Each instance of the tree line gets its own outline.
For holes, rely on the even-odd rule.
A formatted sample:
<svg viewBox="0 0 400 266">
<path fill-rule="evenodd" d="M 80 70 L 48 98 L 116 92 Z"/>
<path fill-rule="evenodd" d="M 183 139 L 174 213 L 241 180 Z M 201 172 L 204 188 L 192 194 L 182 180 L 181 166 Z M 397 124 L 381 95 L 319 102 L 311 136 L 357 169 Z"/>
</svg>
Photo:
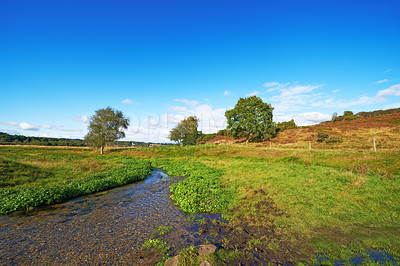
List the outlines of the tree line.
<svg viewBox="0 0 400 266">
<path fill-rule="evenodd" d="M 11 135 L 0 131 L 0 145 L 24 145 L 47 146 L 60 146 L 83 147 L 88 147 L 87 143 L 83 140 L 79 139 L 55 138 L 41 137 L 29 137 L 21 135 Z M 149 142 L 133 141 L 116 141 L 111 145 L 118 147 L 150 147 L 153 145 L 171 145 L 169 144 L 157 144 Z"/>
<path fill-rule="evenodd" d="M 28 137 L 20 135 L 11 135 L 6 133 L 0 132 L 0 145 L 28 145 L 51 146 L 77 146 L 79 147 L 83 146 L 87 146 L 86 145 L 83 140 L 77 139 L 56 138 L 38 137 Z"/>
<path fill-rule="evenodd" d="M 169 140 L 174 141 L 179 145 L 194 145 L 200 143 L 204 143 L 218 135 L 231 136 L 234 138 L 244 138 L 246 142 L 251 141 L 265 141 L 275 136 L 281 131 L 298 127 L 293 119 L 286 122 L 275 123 L 273 120 L 273 112 L 274 108 L 269 104 L 264 102 L 260 97 L 254 96 L 244 98 L 240 98 L 233 109 L 225 111 L 225 116 L 227 120 L 227 128 L 216 133 L 210 134 L 204 134 L 198 130 L 199 120 L 196 116 L 190 116 L 182 121 L 174 128 L 170 131 Z M 23 145 L 64 146 L 89 146 L 100 149 L 102 155 L 105 146 L 119 146 L 123 147 L 136 146 L 145 147 L 152 146 L 151 143 L 127 141 L 116 141 L 125 137 L 125 131 L 128 127 L 130 122 L 128 118 L 120 111 L 107 107 L 107 108 L 96 110 L 94 115 L 90 119 L 88 127 L 88 133 L 83 140 L 75 139 L 36 137 L 27 137 L 19 135 L 10 135 L 6 133 L 0 133 L 0 144 Z M 361 117 L 369 117 L 384 114 L 400 112 L 400 108 L 383 111 L 382 110 L 371 112 L 361 112 L 355 115 L 350 111 L 345 111 L 341 117 L 334 113 L 331 122 L 357 119 Z"/>
<path fill-rule="evenodd" d="M 227 128 L 215 134 L 202 134 L 202 132 L 197 130 L 199 121 L 198 117 L 191 116 L 183 120 L 174 128 L 170 132 L 169 139 L 181 145 L 193 145 L 200 142 L 205 142 L 218 134 L 218 133 L 231 136 L 235 138 L 245 138 L 246 142 L 251 140 L 256 141 L 262 141 L 270 138 L 276 134 L 277 130 L 277 126 L 275 122 L 273 122 L 273 108 L 270 104 L 266 103 L 260 98 L 256 96 L 252 96 L 247 98 L 240 98 L 234 108 L 225 112 L 225 116 L 227 120 Z"/>
</svg>

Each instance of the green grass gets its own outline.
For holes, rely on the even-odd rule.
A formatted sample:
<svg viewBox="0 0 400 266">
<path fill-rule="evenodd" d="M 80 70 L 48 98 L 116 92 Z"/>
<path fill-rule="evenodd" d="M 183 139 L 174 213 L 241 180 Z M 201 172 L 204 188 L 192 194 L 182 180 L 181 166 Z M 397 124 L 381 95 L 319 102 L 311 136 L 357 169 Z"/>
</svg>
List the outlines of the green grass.
<svg viewBox="0 0 400 266">
<path fill-rule="evenodd" d="M 55 185 L 67 181 L 77 180 L 96 173 L 109 170 L 123 165 L 122 160 L 115 160 L 108 158 L 102 157 L 91 151 L 83 148 L 63 148 L 41 147 L 18 147 L 0 146 L 0 187 L 4 188 L 38 186 L 44 186 Z"/>
<path fill-rule="evenodd" d="M 44 170 L 37 166 L 21 163 L 0 158 L 0 188 L 5 188 L 9 187 L 22 186 L 30 183 L 34 183 L 35 181 L 53 177 L 53 174 L 51 172 Z"/>
<path fill-rule="evenodd" d="M 346 150 L 317 150 L 275 149 L 250 147 L 203 145 L 202 146 L 146 148 L 109 151 L 105 156 L 99 156 L 92 151 L 85 149 L 74 149 L 19 147 L 0 147 L 0 167 L 2 186 L 9 190 L 43 186 L 50 187 L 82 180 L 88 176 L 103 176 L 97 172 L 104 172 L 123 166 L 129 158 L 135 157 L 150 160 L 153 167 L 161 167 L 171 175 L 186 176 L 185 180 L 171 186 L 172 198 L 185 212 L 219 212 L 233 224 L 239 219 L 248 219 L 255 226 L 268 227 L 272 221 L 284 240 L 299 243 L 308 253 L 310 259 L 317 254 L 324 254 L 329 258 L 347 261 L 353 256 L 366 253 L 368 249 L 385 250 L 396 258 L 400 257 L 400 153 L 395 150 L 375 153 L 370 151 Z M 225 262 L 248 253 L 240 251 L 229 252 L 218 251 L 214 262 Z M 270 202 L 272 207 L 285 215 L 276 215 L 267 211 L 262 211 L 256 206 L 266 201 Z M 303 257 L 296 262 L 311 263 Z M 256 244 L 257 238 L 248 242 L 249 246 Z"/>
<path fill-rule="evenodd" d="M 105 172 L 101 172 L 88 176 L 84 178 L 71 181 L 67 181 L 56 185 L 46 186 L 15 187 L 10 189 L 0 188 L 0 214 L 4 214 L 20 210 L 27 210 L 34 207 L 58 203 L 70 198 L 101 191 L 120 186 L 136 181 L 141 180 L 151 173 L 151 167 L 149 161 L 139 160 L 125 160 L 125 165 L 120 167 L 114 168 Z"/>
<path fill-rule="evenodd" d="M 157 263 L 157 266 L 161 266 L 165 264 L 163 263 L 169 258 L 169 254 L 167 253 L 170 248 L 166 242 L 160 238 L 150 238 L 142 245 L 142 249 L 145 253 L 150 254 L 153 252 L 158 253 L 157 256 L 158 254 L 161 258 L 161 262 Z"/>
<path fill-rule="evenodd" d="M 191 266 L 195 266 L 200 265 L 200 263 L 202 262 L 198 261 L 198 248 L 193 246 L 188 246 L 190 247 L 183 248 L 179 253 L 179 265 Z"/>
<path fill-rule="evenodd" d="M 186 178 L 181 182 L 171 185 L 170 189 L 171 193 L 171 197 L 182 210 L 188 213 L 209 212 L 220 212 L 228 207 L 232 199 L 232 194 L 221 184 L 222 171 L 217 170 L 207 167 L 200 163 L 196 162 L 178 161 L 174 161 L 163 159 L 154 159 L 156 158 L 150 160 L 153 167 L 162 168 L 171 176 L 185 176 Z"/>
<path fill-rule="evenodd" d="M 274 223 L 288 239 L 302 243 L 318 254 L 325 254 L 331 258 L 346 260 L 363 252 L 368 249 L 384 249 L 393 256 L 400 257 L 400 238 L 398 233 L 400 229 L 400 197 L 399 154 L 395 152 L 377 153 L 362 151 L 318 151 L 282 150 L 259 148 L 248 148 L 206 145 L 198 147 L 188 147 L 160 148 L 140 151 L 140 156 L 165 157 L 193 162 L 201 162 L 213 169 L 222 170 L 221 183 L 235 195 L 229 209 L 236 208 L 233 216 L 227 208 L 222 211 L 233 222 L 237 216 L 246 217 L 258 226 L 269 226 L 271 215 L 256 208 L 257 204 L 270 198 L 277 208 L 288 215 L 274 217 Z M 262 189 L 266 194 L 257 194 L 253 192 Z M 186 190 L 190 190 L 189 183 Z"/>
</svg>

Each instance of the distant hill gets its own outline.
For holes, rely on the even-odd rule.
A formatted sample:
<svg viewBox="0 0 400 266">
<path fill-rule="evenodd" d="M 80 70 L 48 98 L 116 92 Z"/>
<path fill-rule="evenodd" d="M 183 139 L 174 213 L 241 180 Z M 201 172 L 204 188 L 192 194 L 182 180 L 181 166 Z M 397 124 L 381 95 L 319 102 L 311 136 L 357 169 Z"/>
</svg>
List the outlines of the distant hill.
<svg viewBox="0 0 400 266">
<path fill-rule="evenodd" d="M 396 108 L 394 109 L 380 110 L 368 112 L 360 112 L 356 114 L 356 115 L 364 117 L 371 117 L 376 116 L 389 114 L 400 113 L 400 108 Z"/>
<path fill-rule="evenodd" d="M 336 146 L 343 148 L 356 148 L 364 149 L 371 148 L 373 138 L 375 138 L 378 148 L 400 150 L 400 109 L 391 109 L 385 111 L 363 112 L 357 114 L 359 118 L 351 120 L 337 121 L 333 122 L 331 121 L 323 122 L 319 124 L 305 127 L 300 127 L 296 129 L 290 129 L 279 133 L 276 138 L 272 139 L 272 143 L 282 146 L 294 147 L 299 146 L 303 146 L 307 143 L 314 142 L 318 145 L 324 148 L 328 148 Z M 320 137 L 326 138 L 321 139 Z"/>
<path fill-rule="evenodd" d="M 66 146 L 83 147 L 87 146 L 84 140 L 78 139 L 57 138 L 37 137 L 29 137 L 21 135 L 11 135 L 6 133 L 0 132 L 0 145 L 26 145 L 49 146 Z M 163 144 L 146 142 L 134 141 L 117 141 L 113 144 L 118 147 L 133 147 L 131 146 L 140 147 L 147 147 L 165 145 L 172 145 L 170 144 Z"/>
<path fill-rule="evenodd" d="M 0 145 L 29 145 L 52 146 L 86 146 L 83 140 L 77 139 L 58 138 L 36 137 L 28 137 L 21 135 L 11 135 L 6 133 L 0 132 Z"/>
<path fill-rule="evenodd" d="M 369 112 L 361 112 L 355 115 L 356 119 L 334 121 L 327 121 L 316 125 L 299 127 L 297 128 L 284 130 L 278 133 L 277 136 L 271 139 L 272 145 L 276 147 L 299 148 L 308 148 L 309 143 L 313 143 L 312 147 L 331 149 L 329 148 L 358 149 L 370 149 L 372 146 L 372 141 L 374 137 L 378 148 L 385 149 L 400 150 L 400 108 L 395 109 L 383 110 Z M 244 139 L 234 139 L 229 136 L 217 135 L 210 139 L 206 143 L 225 144 L 240 143 Z M 268 142 L 255 144 L 269 147 L 269 140 Z"/>
</svg>

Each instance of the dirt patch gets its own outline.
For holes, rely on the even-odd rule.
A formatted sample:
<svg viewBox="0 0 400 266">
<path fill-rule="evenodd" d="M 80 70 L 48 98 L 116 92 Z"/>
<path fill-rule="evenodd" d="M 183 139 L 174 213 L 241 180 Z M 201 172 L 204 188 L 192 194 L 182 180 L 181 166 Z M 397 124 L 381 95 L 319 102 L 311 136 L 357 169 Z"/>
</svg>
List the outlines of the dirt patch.
<svg viewBox="0 0 400 266">
<path fill-rule="evenodd" d="M 249 265 L 273 263 L 274 264 L 283 264 L 292 263 L 302 258 L 307 258 L 306 254 L 310 254 L 313 250 L 306 250 L 302 244 L 301 236 L 295 235 L 285 228 L 281 228 L 275 224 L 275 218 L 279 216 L 289 216 L 284 211 L 279 209 L 270 197 L 257 203 L 252 207 L 255 207 L 257 212 L 269 214 L 267 216 L 253 217 L 246 217 L 243 215 L 238 215 L 240 207 L 232 210 L 234 217 L 228 224 L 217 221 L 206 221 L 200 228 L 201 232 L 207 232 L 213 234 L 218 234 L 222 236 L 222 243 L 221 248 L 227 251 L 242 251 L 240 256 L 232 261 L 223 261 L 223 264 L 235 263 L 235 265 Z M 263 189 L 254 190 L 254 194 L 259 194 L 264 195 L 267 193 Z M 263 219 L 262 221 L 257 219 Z"/>
</svg>

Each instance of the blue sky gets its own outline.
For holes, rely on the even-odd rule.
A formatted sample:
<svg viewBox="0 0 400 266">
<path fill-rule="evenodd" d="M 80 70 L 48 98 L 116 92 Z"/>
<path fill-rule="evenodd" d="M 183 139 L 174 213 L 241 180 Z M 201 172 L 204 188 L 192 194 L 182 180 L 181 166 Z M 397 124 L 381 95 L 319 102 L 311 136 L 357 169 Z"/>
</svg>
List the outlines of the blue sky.
<svg viewBox="0 0 400 266">
<path fill-rule="evenodd" d="M 109 106 L 121 111 L 131 118 L 131 125 L 127 133 L 127 140 L 167 142 L 169 130 L 187 115 L 197 115 L 201 120 L 200 129 L 205 133 L 214 132 L 225 127 L 224 111 L 232 108 L 240 97 L 256 95 L 275 107 L 275 121 L 286 121 L 294 118 L 298 124 L 307 125 L 330 119 L 332 113 L 350 110 L 355 112 L 400 107 L 400 2 L 396 0 L 362 1 L 321 0 L 315 1 L 292 0 L 270 1 L 201 0 L 163 1 L 115 0 L 111 1 L 61 0 L 2 0 L 0 6 L 0 131 L 31 136 L 40 136 L 82 138 L 87 132 L 87 119 L 95 110 Z"/>
</svg>

